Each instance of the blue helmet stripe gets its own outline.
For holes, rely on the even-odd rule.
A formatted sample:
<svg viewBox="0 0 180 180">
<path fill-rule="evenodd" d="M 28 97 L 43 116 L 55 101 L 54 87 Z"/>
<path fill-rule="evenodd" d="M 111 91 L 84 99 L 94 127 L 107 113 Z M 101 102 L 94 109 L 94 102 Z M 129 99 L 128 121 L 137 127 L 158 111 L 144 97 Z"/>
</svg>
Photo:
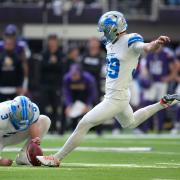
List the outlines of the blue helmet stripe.
<svg viewBox="0 0 180 180">
<path fill-rule="evenodd" d="M 139 36 L 137 36 L 130 38 L 128 41 L 128 47 L 130 47 L 133 43 L 138 42 L 144 42 L 143 38 Z"/>
<path fill-rule="evenodd" d="M 22 97 L 20 97 L 22 108 L 22 115 L 23 121 L 25 119 L 25 115 L 24 106 L 24 102 Z"/>
<path fill-rule="evenodd" d="M 25 97 L 23 97 L 24 101 L 24 106 L 25 104 L 24 108 L 25 112 L 25 120 L 29 119 L 28 118 L 28 114 L 27 105 L 27 101 Z"/>
</svg>

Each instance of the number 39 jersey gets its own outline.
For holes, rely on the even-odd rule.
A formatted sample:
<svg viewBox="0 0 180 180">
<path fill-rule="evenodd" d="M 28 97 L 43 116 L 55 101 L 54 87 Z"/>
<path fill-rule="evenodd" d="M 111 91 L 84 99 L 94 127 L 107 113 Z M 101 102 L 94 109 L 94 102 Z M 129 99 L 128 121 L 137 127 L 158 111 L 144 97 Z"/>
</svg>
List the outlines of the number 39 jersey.
<svg viewBox="0 0 180 180">
<path fill-rule="evenodd" d="M 106 45 L 107 53 L 106 62 L 107 60 L 107 70 L 106 83 L 105 92 L 106 90 L 105 98 L 107 98 L 126 100 L 130 98 L 129 87 L 132 80 L 133 73 L 135 70 L 137 66 L 140 55 L 143 51 L 144 44 L 143 39 L 139 34 L 133 33 L 131 34 L 127 34 L 120 37 L 114 44 L 110 43 Z"/>
<path fill-rule="evenodd" d="M 12 118 L 11 114 L 11 110 L 10 105 L 11 107 L 11 101 L 7 101 L 0 103 L 0 136 L 6 136 L 17 133 L 19 130 L 15 128 L 11 122 L 11 118 Z M 38 120 L 40 112 L 39 113 L 39 109 L 38 107 L 34 102 L 33 104 L 33 109 L 35 113 L 34 116 L 32 123 L 36 122 Z"/>
</svg>

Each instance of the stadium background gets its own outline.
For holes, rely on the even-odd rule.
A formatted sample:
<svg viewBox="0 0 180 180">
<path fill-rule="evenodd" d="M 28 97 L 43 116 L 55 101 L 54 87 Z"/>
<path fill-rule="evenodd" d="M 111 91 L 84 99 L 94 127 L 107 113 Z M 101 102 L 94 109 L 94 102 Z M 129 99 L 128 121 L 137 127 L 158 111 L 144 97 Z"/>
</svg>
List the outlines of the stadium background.
<svg viewBox="0 0 180 180">
<path fill-rule="evenodd" d="M 147 42 L 154 39 L 162 34 L 169 35 L 172 41 L 166 49 L 168 65 L 162 67 L 154 65 L 153 68 L 156 73 L 162 70 L 166 66 L 167 71 L 158 82 L 163 86 L 161 83 L 168 85 L 166 92 L 175 93 L 179 84 L 179 65 L 180 51 L 178 47 L 180 40 L 179 32 L 180 32 L 179 18 L 180 10 L 180 1 L 176 0 L 150 0 L 146 1 L 140 0 L 93 0 L 47 1 L 29 0 L 25 1 L 21 0 L 2 0 L 0 3 L 0 33 L 1 37 L 4 42 L 8 34 L 8 24 L 13 24 L 17 27 L 11 27 L 14 34 L 15 31 L 16 40 L 24 42 L 26 47 L 24 48 L 26 56 L 23 61 L 24 79 L 28 80 L 28 85 L 22 81 L 22 91 L 15 93 L 15 95 L 22 93 L 30 97 L 40 106 L 41 112 L 49 115 L 53 121 L 50 133 L 55 133 L 62 134 L 74 128 L 79 118 L 67 118 L 67 104 L 63 89 L 65 88 L 63 79 L 68 72 L 71 64 L 77 63 L 81 65 L 83 70 L 88 71 L 96 80 L 96 87 L 97 97 L 89 103 L 84 103 L 93 107 L 99 100 L 103 98 L 105 73 L 105 51 L 104 47 L 98 40 L 99 36 L 97 29 L 97 22 L 102 13 L 111 10 L 118 10 L 123 12 L 127 18 L 129 27 L 128 32 L 137 32 L 142 35 Z M 153 100 L 145 99 L 143 94 L 144 90 L 150 89 L 156 81 L 152 78 L 146 78 L 154 75 L 151 73 L 152 69 L 148 69 L 148 75 L 143 71 L 146 67 L 147 61 L 145 56 L 139 65 L 137 74 L 134 80 L 132 93 L 133 95 L 132 105 L 136 109 L 159 100 L 158 93 Z M 161 114 L 135 130 L 134 133 L 147 133 L 152 131 L 159 134 L 165 130 L 171 130 L 171 133 L 177 133 L 180 127 L 179 122 L 179 107 L 174 107 L 165 112 L 163 118 L 159 118 Z M 51 40 L 58 40 L 59 46 L 57 56 L 54 61 L 48 53 L 47 43 Z M 120 127 L 114 120 L 114 123 L 109 123 L 99 127 L 96 130 L 98 134 L 102 134 L 106 129 L 110 129 L 115 134 L 120 133 Z M 72 98 L 86 101 L 86 98 L 76 94 Z M 0 89 L 10 85 L 0 81 Z M 162 78 L 173 75 L 167 81 Z M 8 94 L 4 100 L 13 97 Z M 89 96 L 93 96 L 93 88 L 92 92 L 88 92 Z M 5 97 L 2 91 L 1 94 L 1 100 Z M 172 131 L 173 127 L 177 130 Z M 171 71 L 176 71 L 176 74 Z"/>
<path fill-rule="evenodd" d="M 165 90 L 170 93 L 177 92 L 179 87 L 180 53 L 179 43 L 180 39 L 179 33 L 180 29 L 179 19 L 180 15 L 180 0 L 174 0 L 57 0 L 53 1 L 33 0 L 0 0 L 0 102 L 20 94 L 24 94 L 28 96 L 40 106 L 41 112 L 49 115 L 53 123 L 49 134 L 43 140 L 41 146 L 45 155 L 53 154 L 62 147 L 79 118 L 67 118 L 68 112 L 67 106 L 70 101 L 66 91 L 73 92 L 71 98 L 84 100 L 87 105 L 86 111 L 103 98 L 105 74 L 105 48 L 98 40 L 97 23 L 102 13 L 111 10 L 118 10 L 123 12 L 127 18 L 129 27 L 128 32 L 136 32 L 142 35 L 147 42 L 156 38 L 160 35 L 169 35 L 172 41 L 166 48 L 156 54 L 142 57 L 137 69 L 132 86 L 132 103 L 134 110 L 148 104 L 153 103 L 151 97 L 155 96 L 155 102 Z M 47 180 L 51 179 L 84 180 L 118 180 L 180 180 L 180 143 L 179 139 L 180 121 L 179 107 L 175 106 L 160 114 L 134 131 L 125 131 L 113 120 L 95 129 L 97 134 L 93 131 L 88 134 L 81 145 L 61 162 L 60 168 L 55 168 L 20 166 L 13 163 L 12 167 L 0 167 L 0 179 L 7 180 Z M 65 77 L 70 67 L 74 62 L 79 65 L 72 66 L 71 73 L 77 77 L 81 65 L 85 71 L 91 73 L 86 80 L 85 84 L 80 81 L 79 86 L 68 84 Z M 23 144 L 5 148 L 1 155 L 8 158 L 14 159 L 23 145 Z M 50 40 L 51 48 L 55 53 L 48 51 L 47 44 Z M 57 51 L 57 39 L 60 46 Z M 97 84 L 92 80 L 93 74 Z M 149 64 L 153 59 L 155 64 Z"/>
</svg>

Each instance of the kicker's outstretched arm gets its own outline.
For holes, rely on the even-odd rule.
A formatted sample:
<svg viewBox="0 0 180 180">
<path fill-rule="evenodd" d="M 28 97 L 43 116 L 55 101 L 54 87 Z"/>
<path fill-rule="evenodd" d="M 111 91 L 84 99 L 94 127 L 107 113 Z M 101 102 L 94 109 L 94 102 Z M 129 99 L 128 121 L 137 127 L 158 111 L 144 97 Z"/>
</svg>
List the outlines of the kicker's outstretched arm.
<svg viewBox="0 0 180 180">
<path fill-rule="evenodd" d="M 149 43 L 144 43 L 144 51 L 147 53 L 151 52 L 155 52 L 156 51 L 164 45 L 170 42 L 170 38 L 167 36 L 159 36 L 156 40 L 152 41 Z"/>
</svg>

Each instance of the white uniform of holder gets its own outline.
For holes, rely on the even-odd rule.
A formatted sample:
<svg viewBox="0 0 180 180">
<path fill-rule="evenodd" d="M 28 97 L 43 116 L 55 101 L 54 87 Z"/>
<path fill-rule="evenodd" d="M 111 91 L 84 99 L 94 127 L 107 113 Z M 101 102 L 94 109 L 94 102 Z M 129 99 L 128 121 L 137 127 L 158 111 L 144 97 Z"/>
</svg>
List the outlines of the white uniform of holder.
<svg viewBox="0 0 180 180">
<path fill-rule="evenodd" d="M 3 148 L 9 145 L 12 145 L 20 143 L 27 139 L 27 142 L 23 148 L 23 150 L 25 150 L 27 145 L 29 142 L 31 138 L 29 132 L 29 127 L 27 130 L 21 131 L 14 125 L 12 124 L 11 119 L 12 118 L 11 113 L 11 101 L 7 101 L 0 103 L 0 153 L 3 149 Z M 37 122 L 40 132 L 40 137 L 43 137 L 47 132 L 49 128 L 50 124 L 50 120 L 47 116 L 41 115 L 40 114 L 38 106 L 34 103 L 33 104 L 34 108 L 33 106 L 34 115 L 33 119 L 32 124 L 36 122 Z"/>
</svg>

